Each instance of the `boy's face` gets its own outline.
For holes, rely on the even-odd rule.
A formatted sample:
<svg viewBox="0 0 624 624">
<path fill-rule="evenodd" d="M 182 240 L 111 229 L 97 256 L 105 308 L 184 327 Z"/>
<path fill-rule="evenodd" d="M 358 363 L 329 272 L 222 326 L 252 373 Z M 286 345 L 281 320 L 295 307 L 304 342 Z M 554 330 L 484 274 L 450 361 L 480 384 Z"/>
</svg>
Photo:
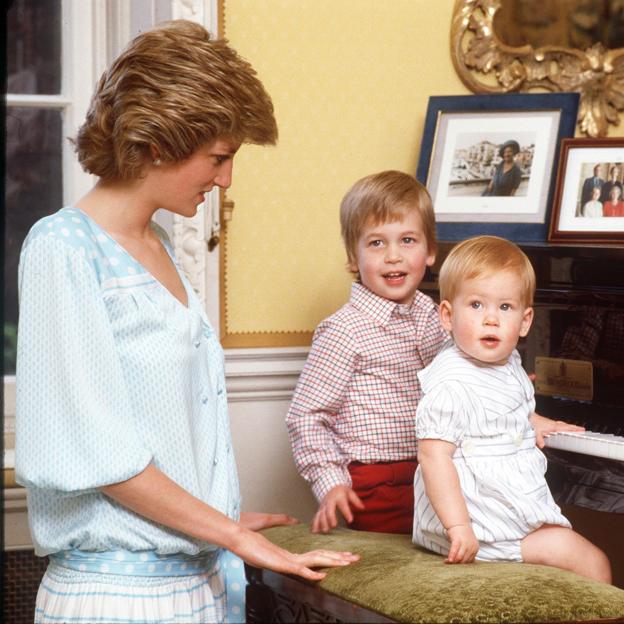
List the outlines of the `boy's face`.
<svg viewBox="0 0 624 624">
<path fill-rule="evenodd" d="M 362 284 L 379 296 L 398 303 L 410 305 L 421 282 L 427 266 L 431 266 L 435 260 L 435 253 L 429 252 L 419 213 L 411 211 L 398 221 L 376 225 L 370 223 L 366 225 L 358 240 L 356 252 L 357 262 L 349 265 L 351 272 L 359 272 Z"/>
<path fill-rule="evenodd" d="M 502 271 L 496 273 L 467 280 L 462 284 L 452 302 L 442 301 L 440 305 L 440 315 L 443 327 L 452 333 L 456 345 L 466 354 L 480 361 L 491 364 L 505 364 L 518 343 L 519 337 L 527 335 L 533 318 L 533 308 L 524 306 L 520 281 L 515 273 L 510 271 Z"/>
</svg>

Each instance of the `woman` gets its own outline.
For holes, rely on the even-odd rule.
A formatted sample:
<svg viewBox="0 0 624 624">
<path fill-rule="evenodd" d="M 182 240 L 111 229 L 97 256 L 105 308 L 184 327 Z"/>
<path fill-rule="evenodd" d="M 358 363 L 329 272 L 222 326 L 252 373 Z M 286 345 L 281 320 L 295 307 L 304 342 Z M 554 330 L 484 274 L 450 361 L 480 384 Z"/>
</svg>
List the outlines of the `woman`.
<svg viewBox="0 0 624 624">
<path fill-rule="evenodd" d="M 594 218 L 603 217 L 603 204 L 599 200 L 599 198 L 602 190 L 598 187 L 593 188 L 590 200 L 586 202 L 583 206 L 581 213 L 583 217 Z"/>
<path fill-rule="evenodd" d="M 613 185 L 610 190 L 609 199 L 603 203 L 603 217 L 624 217 L 624 202 L 621 198 L 622 190 L 619 186 Z"/>
<path fill-rule="evenodd" d="M 503 161 L 497 166 L 494 174 L 488 185 L 481 196 L 514 196 L 520 184 L 522 175 L 520 169 L 515 163 L 515 156 L 520 152 L 520 147 L 517 141 L 513 140 L 509 140 L 502 144 L 499 149 L 499 154 Z"/>
<path fill-rule="evenodd" d="M 50 555 L 50 564 L 41 583 L 36 606 L 36 622 L 185 622 L 224 621 L 227 604 L 222 553 L 225 548 L 252 564 L 317 580 L 324 576 L 309 567 L 347 565 L 358 556 L 321 550 L 295 556 L 272 544 L 254 530 L 295 521 L 287 516 L 240 513 L 238 484 L 228 424 L 222 350 L 189 283 L 180 272 L 165 234 L 150 220 L 159 207 L 182 216 L 193 216 L 208 190 L 230 186 L 233 157 L 242 143 L 273 144 L 277 136 L 272 103 L 251 67 L 222 41 L 216 41 L 198 24 L 181 20 L 139 35 L 102 76 L 74 145 L 83 168 L 99 178 L 95 186 L 74 204 L 36 223 L 25 241 L 20 262 L 20 320 L 17 371 L 16 471 L 19 482 L 28 488 L 30 524 L 37 555 Z"/>
</svg>

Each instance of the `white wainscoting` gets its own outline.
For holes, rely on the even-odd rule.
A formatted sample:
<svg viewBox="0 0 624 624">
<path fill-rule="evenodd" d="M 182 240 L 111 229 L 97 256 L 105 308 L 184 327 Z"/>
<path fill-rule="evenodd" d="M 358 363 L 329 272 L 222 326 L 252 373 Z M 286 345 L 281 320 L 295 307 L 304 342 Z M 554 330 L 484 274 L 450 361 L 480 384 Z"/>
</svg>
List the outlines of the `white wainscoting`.
<svg viewBox="0 0 624 624">
<path fill-rule="evenodd" d="M 226 377 L 232 434 L 237 459 L 243 499 L 243 510 L 287 513 L 307 522 L 312 517 L 316 504 L 309 487 L 296 472 L 284 422 L 289 403 L 307 354 L 307 349 L 299 348 L 280 349 L 239 349 L 226 351 Z M 20 487 L 4 490 L 4 550 L 32 549 L 27 518 L 27 506 L 25 490 Z M 6 422 L 11 422 L 14 414 L 13 386 L 5 396 Z"/>
</svg>

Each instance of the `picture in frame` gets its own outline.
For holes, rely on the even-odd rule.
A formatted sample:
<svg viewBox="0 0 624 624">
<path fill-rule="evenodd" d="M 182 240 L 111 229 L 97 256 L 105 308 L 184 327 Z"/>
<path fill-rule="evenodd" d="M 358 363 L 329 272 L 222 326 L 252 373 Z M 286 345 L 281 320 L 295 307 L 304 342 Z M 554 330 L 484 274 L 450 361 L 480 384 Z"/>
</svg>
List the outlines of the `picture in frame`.
<svg viewBox="0 0 624 624">
<path fill-rule="evenodd" d="M 545 242 L 548 236 L 554 181 L 561 138 L 574 136 L 579 100 L 579 93 L 541 93 L 456 96 L 432 96 L 429 100 L 416 178 L 428 187 L 433 201 L 439 240 L 454 241 L 481 234 L 498 235 L 517 242 Z"/>
<path fill-rule="evenodd" d="M 624 243 L 624 138 L 580 139 L 562 139 L 556 189 L 548 241 L 556 243 Z"/>
</svg>

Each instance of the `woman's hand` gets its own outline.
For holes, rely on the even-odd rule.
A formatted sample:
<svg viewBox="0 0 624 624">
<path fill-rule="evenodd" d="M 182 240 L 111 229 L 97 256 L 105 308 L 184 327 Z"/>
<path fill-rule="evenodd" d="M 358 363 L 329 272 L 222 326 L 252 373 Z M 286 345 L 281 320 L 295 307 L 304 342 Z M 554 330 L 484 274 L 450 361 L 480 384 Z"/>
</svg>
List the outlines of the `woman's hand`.
<svg viewBox="0 0 624 624">
<path fill-rule="evenodd" d="M 258 533 L 241 527 L 232 544 L 228 544 L 228 548 L 248 563 L 257 567 L 270 569 L 278 572 L 297 575 L 306 579 L 315 581 L 323 579 L 327 574 L 310 569 L 316 567 L 336 567 L 345 566 L 359 560 L 359 556 L 351 553 L 327 550 L 317 550 L 300 554 L 292 553 L 274 544 Z"/>
<path fill-rule="evenodd" d="M 260 531 L 269 528 L 279 526 L 284 526 L 297 524 L 300 522 L 296 518 L 283 514 L 276 514 L 253 512 L 241 512 L 239 522 L 241 526 L 252 531 Z"/>
<path fill-rule="evenodd" d="M 445 562 L 450 563 L 469 563 L 473 562 L 479 549 L 479 543 L 470 524 L 462 524 L 451 527 L 447 530 L 447 535 L 451 543 L 449 552 Z"/>
</svg>

